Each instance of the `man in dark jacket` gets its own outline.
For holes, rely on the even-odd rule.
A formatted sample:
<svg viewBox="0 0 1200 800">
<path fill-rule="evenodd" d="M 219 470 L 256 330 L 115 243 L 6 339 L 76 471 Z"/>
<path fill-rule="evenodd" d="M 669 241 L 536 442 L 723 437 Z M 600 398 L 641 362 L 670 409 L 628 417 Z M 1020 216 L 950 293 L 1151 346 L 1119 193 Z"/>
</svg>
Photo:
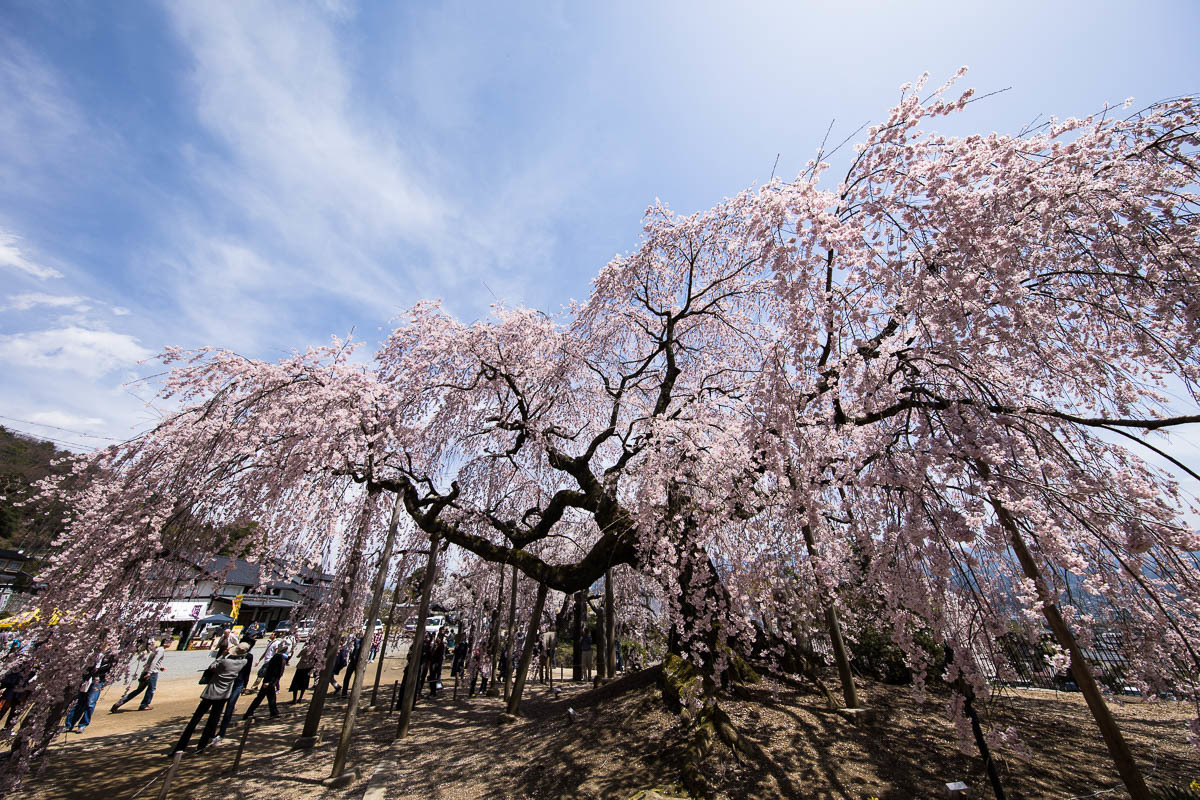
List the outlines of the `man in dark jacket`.
<svg viewBox="0 0 1200 800">
<path fill-rule="evenodd" d="M 248 719 L 253 718 L 254 712 L 265 697 L 268 701 L 270 716 L 274 718 L 279 716 L 277 705 L 277 695 L 281 678 L 289 656 L 288 643 L 280 646 L 268 662 L 262 676 L 262 686 L 243 716 Z"/>
<path fill-rule="evenodd" d="M 244 664 L 234 681 L 230 694 L 225 706 L 218 733 L 212 742 L 215 744 L 224 738 L 235 710 L 236 703 L 248 684 L 254 660 L 253 654 L 247 650 Z"/>
<path fill-rule="evenodd" d="M 341 690 L 342 696 L 346 696 L 350 688 L 350 685 L 356 674 L 364 639 L 364 635 L 359 635 L 354 638 L 348 658 L 346 666 L 346 675 Z"/>
<path fill-rule="evenodd" d="M 208 717 L 196 752 L 202 752 L 216 734 L 222 711 L 231 692 L 235 681 L 243 667 L 250 648 L 249 643 L 243 642 L 238 644 L 233 652 L 222 658 L 214 660 L 206 671 L 208 675 L 208 682 L 202 693 L 200 702 L 190 721 L 185 728 L 178 743 L 171 749 L 170 754 L 186 751 L 191 737 L 201 718 L 207 713 Z"/>
</svg>

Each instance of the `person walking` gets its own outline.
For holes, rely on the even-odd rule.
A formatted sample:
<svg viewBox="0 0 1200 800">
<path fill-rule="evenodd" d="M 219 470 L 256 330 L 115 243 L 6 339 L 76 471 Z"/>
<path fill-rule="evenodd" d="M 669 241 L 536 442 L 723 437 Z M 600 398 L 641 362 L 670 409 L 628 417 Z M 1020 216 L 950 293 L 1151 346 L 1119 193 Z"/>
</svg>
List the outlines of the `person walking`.
<svg viewBox="0 0 1200 800">
<path fill-rule="evenodd" d="M 152 638 L 148 640 L 138 669 L 138 686 L 127 693 L 111 706 L 110 713 L 117 713 L 121 706 L 144 692 L 138 707 L 139 711 L 152 710 L 152 701 L 156 689 L 159 672 L 165 671 L 165 659 L 166 645 L 169 640 L 168 636 L 158 640 Z"/>
<path fill-rule="evenodd" d="M 346 666 L 349 654 L 349 646 L 344 642 L 339 649 L 335 659 L 334 668 L 331 674 L 330 682 L 335 692 L 340 691 L 341 687 L 337 680 L 337 676 Z"/>
<path fill-rule="evenodd" d="M 291 705 L 302 701 L 305 693 L 309 687 L 310 678 L 316 657 L 315 648 L 306 647 L 300 654 L 299 661 L 289 688 L 292 694 Z"/>
<path fill-rule="evenodd" d="M 214 648 L 213 657 L 218 659 L 223 658 L 231 653 L 235 649 L 237 642 L 237 638 L 234 634 L 231 627 L 225 627 Z"/>
<path fill-rule="evenodd" d="M 262 634 L 261 629 L 258 622 L 252 622 L 250 626 L 243 630 L 240 641 L 244 642 L 248 642 L 252 645 L 255 644 Z"/>
<path fill-rule="evenodd" d="M 270 634 L 268 638 L 268 643 L 260 659 L 260 666 L 258 670 L 254 684 L 250 689 L 251 692 L 257 692 L 263 679 L 264 674 L 271 659 L 274 655 L 285 642 L 282 637 L 278 637 L 274 634 Z"/>
<path fill-rule="evenodd" d="M 592 681 L 592 676 L 593 653 L 592 650 L 593 642 L 590 630 L 585 630 L 581 639 L 582 665 L 585 681 Z"/>
<path fill-rule="evenodd" d="M 372 636 L 372 641 L 371 648 L 369 653 L 368 662 L 373 662 L 379 653 L 379 649 L 383 638 L 383 629 L 377 627 Z"/>
<path fill-rule="evenodd" d="M 216 744 L 223 740 L 226 736 L 227 729 L 235 712 L 236 704 L 240 696 L 244 692 L 249 681 L 255 659 L 251 647 L 246 653 L 245 662 L 236 677 L 223 711 L 217 736 L 212 740 L 212 744 Z"/>
<path fill-rule="evenodd" d="M 113 656 L 107 652 L 96 655 L 84 672 L 80 687 L 73 706 L 69 712 L 66 720 L 65 731 L 69 732 L 75 727 L 77 733 L 82 733 L 90 723 L 100 692 L 104 685 L 107 675 L 113 664 Z"/>
<path fill-rule="evenodd" d="M 27 698 L 32 694 L 37 673 L 34 662 L 30 661 L 18 667 L 12 667 L 0 677 L 0 727 L 6 727 L 15 719 L 20 717 L 22 707 Z"/>
<path fill-rule="evenodd" d="M 430 661 L 432 654 L 432 632 L 426 632 L 421 647 L 419 655 L 418 674 L 416 692 L 416 697 L 421 697 L 423 693 L 422 687 L 424 686 L 429 670 Z"/>
<path fill-rule="evenodd" d="M 454 647 L 451 671 L 452 678 L 456 676 L 461 679 L 466 676 L 464 671 L 468 653 L 470 648 L 470 644 L 467 638 L 460 633 Z"/>
<path fill-rule="evenodd" d="M 351 646 L 346 665 L 346 672 L 341 691 L 343 697 L 347 696 L 350 686 L 356 675 L 365 636 L 360 634 L 353 637 Z"/>
<path fill-rule="evenodd" d="M 216 659 L 206 668 L 205 675 L 201 680 L 207 679 L 207 684 L 201 694 L 200 702 L 176 744 L 170 751 L 169 755 L 179 752 L 187 752 L 190 739 L 201 719 L 206 713 L 208 717 L 196 750 L 197 753 L 203 752 L 216 734 L 220 717 L 238 675 L 242 669 L 250 649 L 250 643 L 240 642 L 235 647 L 233 652 L 222 658 Z"/>
<path fill-rule="evenodd" d="M 429 680 L 430 696 L 435 698 L 441 685 L 440 679 L 442 671 L 446 649 L 444 633 L 444 627 L 438 633 L 430 652 Z"/>
<path fill-rule="evenodd" d="M 265 698 L 268 702 L 270 717 L 275 718 L 280 716 L 277 705 L 277 694 L 279 690 L 279 685 L 290 653 L 285 648 L 281 646 L 267 663 L 262 675 L 263 685 L 244 714 L 244 719 L 253 719 L 255 711 Z"/>
</svg>

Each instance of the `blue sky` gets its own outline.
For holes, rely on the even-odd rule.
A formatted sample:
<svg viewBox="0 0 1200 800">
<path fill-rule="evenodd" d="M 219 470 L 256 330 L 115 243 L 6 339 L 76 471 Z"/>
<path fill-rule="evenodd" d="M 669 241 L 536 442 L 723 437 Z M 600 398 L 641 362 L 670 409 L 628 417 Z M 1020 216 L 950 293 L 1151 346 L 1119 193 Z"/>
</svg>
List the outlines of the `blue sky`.
<svg viewBox="0 0 1200 800">
<path fill-rule="evenodd" d="M 589 280 L 611 256 L 636 246 L 642 211 L 658 197 L 682 212 L 704 208 L 772 174 L 790 178 L 811 157 L 832 119 L 834 142 L 885 114 L 901 84 L 928 70 L 938 82 L 964 64 L 972 67 L 965 82 L 982 92 L 1013 89 L 977 104 L 948 131 L 1015 131 L 1039 115 L 1081 115 L 1132 96 L 1143 102 L 1200 90 L 1200 5 L 1194 2 L 1086 3 L 852 2 L 830 3 L 456 3 L 54 2 L 0 1 L 0 424 L 83 446 L 126 437 L 154 423 L 150 388 L 127 382 L 157 370 L 142 361 L 168 344 L 221 346 L 266 359 L 351 331 L 375 344 L 394 316 L 419 299 L 438 297 L 466 320 L 486 315 L 494 299 L 552 310 L 587 293 Z"/>
</svg>

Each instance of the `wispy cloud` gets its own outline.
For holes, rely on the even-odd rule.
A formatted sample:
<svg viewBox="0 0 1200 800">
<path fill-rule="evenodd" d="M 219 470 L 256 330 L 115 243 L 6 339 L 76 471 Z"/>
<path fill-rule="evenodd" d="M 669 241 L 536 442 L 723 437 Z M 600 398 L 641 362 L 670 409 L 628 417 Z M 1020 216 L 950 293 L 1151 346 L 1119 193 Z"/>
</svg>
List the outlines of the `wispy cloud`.
<svg viewBox="0 0 1200 800">
<path fill-rule="evenodd" d="M 105 425 L 105 420 L 98 417 L 77 415 L 61 411 L 37 411 L 30 415 L 29 421 L 36 424 L 52 428 L 96 428 Z"/>
<path fill-rule="evenodd" d="M 86 125 L 77 106 L 70 98 L 56 72 L 27 45 L 0 30 L 0 141 L 4 142 L 3 155 L 0 159 L 0 177 L 7 181 L 27 181 L 34 168 L 52 168 L 61 163 L 68 154 L 77 152 L 80 146 L 75 135 Z"/>
<path fill-rule="evenodd" d="M 485 156 L 495 145 L 443 128 L 432 131 L 413 115 L 413 85 L 382 92 L 345 27 L 345 8 L 326 14 L 318 8 L 253 4 L 212 7 L 172 3 L 168 13 L 193 66 L 190 87 L 198 121 L 222 146 L 189 148 L 187 155 L 205 200 L 181 211 L 171 227 L 182 246 L 173 257 L 176 293 L 197 326 L 242 336 L 250 349 L 294 333 L 300 340 L 331 331 L 314 331 L 312 315 L 288 312 L 323 297 L 346 306 L 355 323 L 382 324 L 421 297 L 446 297 L 459 313 L 481 313 L 493 300 L 484 282 L 511 302 L 538 302 L 555 295 L 545 281 L 528 280 L 533 274 L 555 274 L 553 226 L 588 171 L 572 148 L 575 139 L 550 121 L 497 164 Z M 460 106 L 493 79 L 494 68 L 481 57 L 466 59 L 458 71 L 449 70 L 448 32 L 438 29 L 428 42 L 421 31 L 410 32 L 403 45 L 429 78 L 421 96 L 442 92 Z M 469 112 L 451 115 L 454 124 L 475 136 Z M 465 146 L 469 160 L 447 157 Z M 438 136 L 456 137 L 452 148 Z M 223 303 L 209 301 L 221 292 Z"/>
<path fill-rule="evenodd" d="M 8 298 L 8 304 L 0 309 L 1 310 L 26 311 L 42 306 L 54 308 L 68 308 L 78 312 L 88 311 L 91 307 L 89 299 L 82 296 L 61 296 L 35 292 L 13 295 Z"/>
<path fill-rule="evenodd" d="M 19 367 L 66 371 L 92 378 L 100 378 L 118 369 L 130 367 L 154 354 L 140 345 L 138 339 L 128 334 L 71 326 L 63 328 L 4 335 L 0 335 L 0 360 Z"/>
<path fill-rule="evenodd" d="M 39 264 L 29 258 L 18 245 L 19 239 L 13 234 L 0 230 L 0 266 L 12 268 L 38 279 L 55 279 L 62 278 L 63 274 L 56 269 Z M 0 135 L 0 141 L 5 140 Z"/>
</svg>

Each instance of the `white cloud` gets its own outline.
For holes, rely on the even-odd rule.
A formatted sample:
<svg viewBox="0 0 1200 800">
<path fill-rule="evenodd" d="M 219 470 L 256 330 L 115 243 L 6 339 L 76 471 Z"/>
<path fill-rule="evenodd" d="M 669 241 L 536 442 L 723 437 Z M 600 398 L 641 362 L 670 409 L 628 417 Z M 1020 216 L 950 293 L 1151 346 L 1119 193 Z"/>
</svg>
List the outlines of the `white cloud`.
<svg viewBox="0 0 1200 800">
<path fill-rule="evenodd" d="M 129 309 L 119 306 L 114 306 L 110 309 L 115 316 L 126 316 L 132 313 Z"/>
<path fill-rule="evenodd" d="M 45 306 L 57 308 L 70 308 L 81 313 L 90 309 L 88 298 L 80 296 L 67 296 L 51 295 L 43 293 L 23 293 L 8 297 L 9 303 L 3 310 L 26 311 L 39 306 Z"/>
<path fill-rule="evenodd" d="M 55 269 L 34 263 L 21 250 L 17 244 L 19 240 L 16 236 L 0 229 L 0 266 L 10 267 L 40 279 L 57 278 L 63 278 L 62 273 Z"/>
<path fill-rule="evenodd" d="M 76 325 L 64 328 L 5 335 L 0 335 L 0 359 L 21 367 L 59 370 L 77 373 L 94 378 L 99 378 L 120 367 L 127 367 L 154 354 L 142 346 L 134 336 L 109 331 L 84 329 Z"/>
<path fill-rule="evenodd" d="M 96 428 L 105 425 L 105 420 L 97 417 L 87 417 L 56 410 L 40 411 L 30 414 L 29 421 L 35 423 L 51 427 L 64 428 Z"/>
</svg>

